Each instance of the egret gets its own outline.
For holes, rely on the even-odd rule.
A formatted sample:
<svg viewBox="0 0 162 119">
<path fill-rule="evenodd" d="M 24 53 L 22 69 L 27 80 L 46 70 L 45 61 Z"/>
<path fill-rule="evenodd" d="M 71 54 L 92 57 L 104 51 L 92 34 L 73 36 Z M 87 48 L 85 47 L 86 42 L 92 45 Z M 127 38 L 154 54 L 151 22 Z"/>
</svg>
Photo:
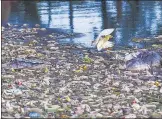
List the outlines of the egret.
<svg viewBox="0 0 162 119">
<path fill-rule="evenodd" d="M 113 37 L 110 35 L 114 30 L 115 29 L 104 29 L 98 36 L 94 42 L 92 43 L 97 46 L 97 50 L 100 51 L 103 49 L 110 48 L 114 46 L 114 43 L 109 41 L 108 40 Z"/>
</svg>

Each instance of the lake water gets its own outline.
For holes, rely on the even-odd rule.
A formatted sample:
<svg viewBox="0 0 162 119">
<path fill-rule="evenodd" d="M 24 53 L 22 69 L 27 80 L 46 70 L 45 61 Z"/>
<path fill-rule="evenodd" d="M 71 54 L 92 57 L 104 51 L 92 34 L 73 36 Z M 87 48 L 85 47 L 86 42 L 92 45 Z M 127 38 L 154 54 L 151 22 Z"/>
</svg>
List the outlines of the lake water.
<svg viewBox="0 0 162 119">
<path fill-rule="evenodd" d="M 94 0 L 89 1 L 85 0 L 75 1 L 70 0 L 68 1 L 51 1 L 31 2 L 31 1 L 23 3 L 14 4 L 12 10 L 9 20 L 9 22 L 16 24 L 20 24 L 27 23 L 31 25 L 38 23 L 43 27 L 49 28 L 53 28 L 68 29 L 71 33 L 76 32 L 85 34 L 83 37 L 70 39 L 64 39 L 59 42 L 64 43 L 73 43 L 80 44 L 86 47 L 91 47 L 91 43 L 103 29 L 112 28 L 116 28 L 112 35 L 115 37 L 111 40 L 115 42 L 115 47 L 137 47 L 141 48 L 144 47 L 144 44 L 130 42 L 134 38 L 138 38 L 153 37 L 157 35 L 162 35 L 162 1 L 156 1 L 134 0 L 126 1 L 127 0 L 122 1 Z"/>
</svg>

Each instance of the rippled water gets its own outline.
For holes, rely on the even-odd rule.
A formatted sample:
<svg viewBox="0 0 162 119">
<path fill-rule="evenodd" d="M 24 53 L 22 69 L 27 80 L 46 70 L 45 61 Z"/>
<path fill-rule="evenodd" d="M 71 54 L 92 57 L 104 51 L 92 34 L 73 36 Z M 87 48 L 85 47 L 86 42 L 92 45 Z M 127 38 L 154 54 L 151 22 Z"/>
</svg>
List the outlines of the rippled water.
<svg viewBox="0 0 162 119">
<path fill-rule="evenodd" d="M 11 14 L 9 22 L 19 24 L 27 23 L 31 24 L 40 23 L 43 27 L 52 28 L 68 29 L 72 32 L 77 32 L 85 34 L 85 36 L 80 38 L 68 39 L 61 40 L 60 42 L 65 43 L 65 42 L 81 44 L 87 47 L 91 47 L 91 41 L 95 39 L 100 32 L 104 29 L 109 28 L 114 28 L 116 29 L 113 34 L 114 38 L 112 39 L 115 43 L 115 47 L 122 46 L 136 46 L 140 48 L 144 46 L 144 44 L 132 43 L 130 39 L 135 38 L 152 37 L 156 35 L 162 34 L 162 1 L 146 1 L 142 0 L 130 1 L 114 1 L 98 0 L 84 1 L 86 0 L 74 1 L 71 0 L 67 1 L 52 1 L 30 2 L 21 3 L 14 5 Z"/>
</svg>

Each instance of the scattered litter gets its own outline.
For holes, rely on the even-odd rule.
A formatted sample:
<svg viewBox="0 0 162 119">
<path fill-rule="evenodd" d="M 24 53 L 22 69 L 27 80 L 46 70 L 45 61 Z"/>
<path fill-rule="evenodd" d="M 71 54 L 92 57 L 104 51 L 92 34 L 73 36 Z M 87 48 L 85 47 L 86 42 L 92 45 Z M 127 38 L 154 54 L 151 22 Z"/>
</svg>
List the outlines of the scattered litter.
<svg viewBox="0 0 162 119">
<path fill-rule="evenodd" d="M 83 57 L 83 62 L 88 63 L 92 63 L 94 61 L 92 59 L 87 56 L 89 55 L 85 55 L 84 59 Z"/>
<path fill-rule="evenodd" d="M 47 35 L 42 35 L 47 33 L 49 29 L 41 29 L 39 24 L 35 26 L 38 28 L 27 28 L 28 24 L 25 28 L 23 27 L 19 28 L 5 27 L 2 33 L 3 38 L 2 43 L 2 87 L 2 117 L 7 118 L 7 117 L 18 118 L 105 118 L 109 117 L 112 118 L 134 118 L 143 117 L 147 118 L 154 117 L 161 117 L 162 113 L 162 84 L 162 69 L 160 65 L 162 51 L 161 49 L 143 50 L 145 51 L 139 50 L 135 51 L 131 50 L 112 51 L 108 54 L 104 52 L 97 52 L 92 50 L 91 52 L 83 47 L 77 47 L 68 44 L 64 45 L 58 43 L 55 39 L 69 37 L 64 34 L 50 33 Z M 105 39 L 112 38 L 109 34 Z M 113 57 L 118 53 L 118 59 Z M 119 70 L 119 66 L 123 66 L 125 67 Z M 44 46 L 44 40 L 48 44 Z M 152 73 L 147 73 L 152 69 Z M 72 51 L 80 51 L 75 53 Z M 48 37 L 52 37 L 52 40 Z M 150 70 L 143 70 L 148 69 Z"/>
<path fill-rule="evenodd" d="M 40 114 L 35 112 L 30 112 L 29 115 L 30 118 L 39 118 L 40 116 Z"/>
</svg>

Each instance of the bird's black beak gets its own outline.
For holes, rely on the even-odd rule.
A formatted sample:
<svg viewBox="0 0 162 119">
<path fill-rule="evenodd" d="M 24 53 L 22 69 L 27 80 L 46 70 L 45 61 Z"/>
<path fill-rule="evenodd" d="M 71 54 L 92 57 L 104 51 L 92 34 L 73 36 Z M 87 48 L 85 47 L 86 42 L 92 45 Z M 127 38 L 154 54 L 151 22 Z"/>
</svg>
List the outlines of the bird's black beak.
<svg viewBox="0 0 162 119">
<path fill-rule="evenodd" d="M 95 41 L 94 39 L 91 43 L 91 46 L 93 46 L 95 42 Z"/>
</svg>

